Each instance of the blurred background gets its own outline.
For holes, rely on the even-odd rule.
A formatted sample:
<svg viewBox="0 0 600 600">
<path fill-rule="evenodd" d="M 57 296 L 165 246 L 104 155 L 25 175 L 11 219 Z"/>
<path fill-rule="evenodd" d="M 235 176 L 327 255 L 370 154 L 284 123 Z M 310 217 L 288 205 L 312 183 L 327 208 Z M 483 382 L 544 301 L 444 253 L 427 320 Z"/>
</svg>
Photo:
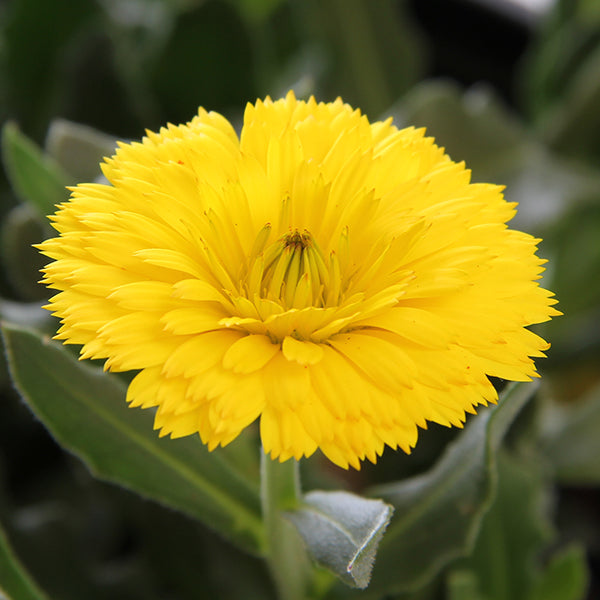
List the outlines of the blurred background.
<svg viewBox="0 0 600 600">
<path fill-rule="evenodd" d="M 466 160 L 475 180 L 506 184 L 506 197 L 521 204 L 514 226 L 544 238 L 539 252 L 550 261 L 544 285 L 557 293 L 564 316 L 538 329 L 553 345 L 549 358 L 540 365 L 544 378 L 542 430 L 531 434 L 546 453 L 543 471 L 548 474 L 545 498 L 557 540 L 583 542 L 591 579 L 589 599 L 599 598 L 600 542 L 600 255 L 600 0 L 43 0 L 5 0 L 0 3 L 0 122 L 5 124 L 2 141 L 4 170 L 0 172 L 0 313 L 4 319 L 51 328 L 55 326 L 38 308 L 47 291 L 36 283 L 43 261 L 30 246 L 51 234 L 40 208 L 65 199 L 64 185 L 97 178 L 99 159 L 112 153 L 116 139 L 136 139 L 168 122 L 188 122 L 200 105 L 223 114 L 239 127 L 245 104 L 268 94 L 276 98 L 292 87 L 298 96 L 331 101 L 338 95 L 374 120 L 392 115 L 397 125 L 425 126 L 455 161 Z M 44 589 L 56 600 L 236 598 L 270 598 L 272 593 L 261 562 L 238 552 L 197 524 L 115 487 L 96 481 L 81 463 L 61 450 L 16 396 L 3 365 L 0 410 L 0 519 L 18 555 Z M 455 433 L 433 427 L 410 458 L 388 451 L 377 466 L 366 465 L 360 474 L 329 473 L 339 484 L 359 490 L 372 483 L 404 477 L 427 468 Z M 562 411 L 575 411 L 587 428 L 585 437 L 577 427 L 552 433 Z M 16 157 L 20 152 L 44 166 L 47 179 L 27 176 Z"/>
</svg>

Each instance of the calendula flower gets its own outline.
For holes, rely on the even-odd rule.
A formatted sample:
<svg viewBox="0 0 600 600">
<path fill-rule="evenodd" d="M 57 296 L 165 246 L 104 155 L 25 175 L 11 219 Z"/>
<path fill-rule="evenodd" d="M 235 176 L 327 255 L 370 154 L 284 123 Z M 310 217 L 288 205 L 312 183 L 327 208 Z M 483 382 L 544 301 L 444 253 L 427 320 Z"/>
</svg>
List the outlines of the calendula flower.
<svg viewBox="0 0 600 600">
<path fill-rule="evenodd" d="M 156 407 L 155 428 L 175 438 L 197 433 L 210 449 L 229 443 L 257 419 L 264 450 L 280 460 L 312 455 L 318 447 L 334 464 L 359 468 L 361 459 L 376 460 L 386 445 L 409 452 L 428 421 L 461 427 L 467 412 L 498 397 L 487 376 L 523 381 L 537 375 L 532 357 L 542 357 L 549 344 L 526 328 L 557 314 L 551 294 L 537 284 L 544 261 L 536 256 L 537 239 L 505 226 L 516 212 L 497 185 L 472 184 L 464 164 L 454 162 L 420 129 L 397 129 L 390 120 L 373 123 L 343 102 L 298 101 L 291 92 L 284 99 L 247 105 L 240 137 L 224 117 L 201 109 L 189 123 L 148 133 L 141 143 L 123 144 L 102 166 L 109 184 L 80 184 L 51 219 L 60 235 L 41 244 L 41 251 L 53 260 L 44 270 L 44 283 L 58 291 L 48 306 L 62 322 L 56 338 L 82 346 L 81 358 L 105 359 L 105 368 L 115 371 L 140 370 L 127 390 L 130 406 Z"/>
</svg>

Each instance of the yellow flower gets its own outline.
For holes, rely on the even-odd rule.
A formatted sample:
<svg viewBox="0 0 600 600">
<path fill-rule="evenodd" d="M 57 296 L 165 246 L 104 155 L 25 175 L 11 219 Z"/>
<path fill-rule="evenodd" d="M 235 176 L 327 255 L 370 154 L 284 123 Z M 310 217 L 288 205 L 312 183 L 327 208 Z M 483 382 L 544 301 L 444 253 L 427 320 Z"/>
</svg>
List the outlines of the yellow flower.
<svg viewBox="0 0 600 600">
<path fill-rule="evenodd" d="M 41 251 L 53 260 L 44 270 L 44 283 L 59 291 L 48 306 L 63 323 L 56 338 L 82 346 L 81 358 L 106 359 L 105 367 L 114 371 L 139 370 L 128 390 L 130 406 L 156 407 L 155 428 L 174 437 L 197 433 L 210 448 L 227 444 L 258 418 L 264 449 L 279 460 L 310 455 L 318 448 L 338 466 L 360 468 L 360 459 L 376 460 L 386 445 L 409 452 L 428 421 L 459 427 L 475 406 L 498 400 L 487 375 L 521 381 L 537 375 L 532 357 L 541 357 L 549 345 L 525 327 L 557 315 L 551 293 L 537 285 L 544 261 L 535 255 L 538 240 L 505 226 L 515 213 L 515 205 L 505 202 L 500 186 L 470 183 L 470 172 L 450 158 L 417 128 L 398 129 L 389 121 L 373 123 L 343 102 L 298 101 L 291 91 L 284 99 L 247 105 L 240 137 L 221 115 L 203 110 L 187 124 L 149 132 L 141 143 L 123 144 L 102 167 L 110 185 L 95 183 L 78 185 L 51 219 L 60 236 L 41 243 Z"/>
</svg>

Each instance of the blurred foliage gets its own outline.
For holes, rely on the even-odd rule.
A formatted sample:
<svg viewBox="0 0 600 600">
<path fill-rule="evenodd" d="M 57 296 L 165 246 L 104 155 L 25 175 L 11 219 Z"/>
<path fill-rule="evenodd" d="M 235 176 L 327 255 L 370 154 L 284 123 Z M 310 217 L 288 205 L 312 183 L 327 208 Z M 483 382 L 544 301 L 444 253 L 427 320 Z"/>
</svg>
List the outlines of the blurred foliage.
<svg viewBox="0 0 600 600">
<path fill-rule="evenodd" d="M 600 157 L 600 115 L 598 109 L 600 101 L 600 10 L 596 0 L 560 0 L 555 9 L 539 32 L 528 58 L 524 63 L 521 78 L 525 108 L 540 136 L 554 148 L 577 158 L 597 164 Z"/>
<path fill-rule="evenodd" d="M 31 408 L 59 440 L 94 467 L 99 476 L 131 486 L 130 474 L 114 474 L 114 460 L 97 445 L 92 456 L 84 438 L 75 442 L 67 426 L 87 418 L 77 392 L 88 386 L 98 394 L 109 388 L 117 412 L 120 380 L 99 387 L 93 370 L 82 369 L 74 354 L 46 342 L 56 325 L 40 306 L 48 292 L 36 283 L 42 259 L 31 246 L 51 234 L 45 215 L 69 195 L 63 186 L 101 177 L 98 161 L 112 153 L 118 139 L 140 138 L 146 128 L 190 120 L 199 105 L 221 112 L 239 125 L 245 103 L 268 94 L 279 96 L 292 86 L 298 95 L 330 100 L 339 95 L 374 119 L 393 114 L 398 125 L 424 126 L 455 160 L 466 160 L 476 180 L 506 185 L 506 198 L 520 204 L 515 226 L 543 238 L 541 254 L 550 260 L 543 284 L 557 293 L 564 316 L 538 328 L 553 346 L 543 364 L 544 384 L 492 447 L 499 455 L 491 467 L 484 416 L 464 435 L 432 426 L 411 457 L 388 451 L 377 465 L 365 465 L 360 473 L 344 473 L 313 458 L 302 463 L 304 487 L 344 488 L 360 492 L 384 483 L 397 507 L 375 564 L 374 586 L 347 597 L 423 600 L 580 600 L 598 597 L 600 560 L 599 482 L 600 362 L 600 10 L 597 0 L 561 0 L 530 34 L 530 44 L 514 71 L 514 88 L 498 92 L 492 75 L 466 90 L 451 77 L 431 79 L 434 40 L 426 35 L 409 0 L 14 0 L 0 5 L 0 115 L 4 172 L 0 176 L 0 313 L 12 345 L 13 375 L 47 364 L 68 377 L 70 409 L 49 418 L 42 405 L 54 400 L 43 381 L 24 375 L 19 385 Z M 56 600 L 231 598 L 268 599 L 275 596 L 263 561 L 237 549 L 188 516 L 194 512 L 173 486 L 168 497 L 156 497 L 151 486 L 152 472 L 139 472 L 138 489 L 164 503 L 159 505 L 99 480 L 55 443 L 14 392 L 4 359 L 0 365 L 0 523 L 0 593 L 14 600 L 49 597 Z M 256 481 L 258 467 L 248 439 L 229 447 L 222 460 L 241 469 L 240 481 Z M 452 463 L 479 430 L 479 464 L 469 464 L 474 491 L 454 480 Z M 422 570 L 393 586 L 396 550 Z M 429 522 L 437 549 L 435 564 L 424 562 L 419 540 Z M 421 507 L 418 482 L 439 490 L 440 503 Z M 348 590 L 324 576 L 321 597 L 345 598 Z M 446 509 L 444 493 L 455 498 L 462 489 L 456 513 Z M 108 427 L 103 433 L 125 447 L 125 438 Z M 199 450 L 177 450 L 184 465 Z M 223 534 L 221 514 L 208 524 Z M 463 538 L 442 533 L 459 524 Z M 394 534 L 414 525 L 418 534 Z M 452 2 L 460 20 L 461 1 Z M 131 411 L 132 424 L 141 411 Z M 96 427 L 106 426 L 96 414 Z"/>
</svg>

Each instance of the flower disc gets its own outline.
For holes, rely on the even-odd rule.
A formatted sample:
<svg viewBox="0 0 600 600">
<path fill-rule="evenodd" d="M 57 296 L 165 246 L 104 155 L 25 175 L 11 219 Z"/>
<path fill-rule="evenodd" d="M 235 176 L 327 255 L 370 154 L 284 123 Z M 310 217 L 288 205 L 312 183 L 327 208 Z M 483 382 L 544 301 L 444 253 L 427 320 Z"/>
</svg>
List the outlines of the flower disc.
<svg viewBox="0 0 600 600">
<path fill-rule="evenodd" d="M 45 285 L 58 290 L 48 306 L 62 322 L 56 338 L 82 346 L 82 358 L 106 359 L 106 368 L 116 371 L 139 370 L 127 392 L 131 406 L 156 407 L 155 428 L 174 437 L 198 433 L 209 448 L 228 443 L 258 418 L 264 449 L 281 460 L 311 455 L 318 448 L 337 465 L 359 467 L 362 459 L 376 460 L 386 445 L 409 452 L 427 421 L 459 426 L 475 406 L 498 399 L 488 376 L 524 381 L 536 375 L 533 357 L 541 357 L 549 345 L 525 327 L 557 315 L 551 294 L 537 285 L 544 261 L 536 256 L 537 239 L 505 226 L 516 212 L 497 185 L 471 184 L 469 171 L 449 158 L 421 129 L 398 129 L 389 121 L 373 123 L 339 99 L 332 103 L 299 102 L 291 92 L 284 99 L 247 105 L 240 137 L 222 116 L 202 110 L 187 124 L 149 132 L 141 143 L 123 144 L 102 167 L 109 184 L 80 184 L 51 219 L 60 235 L 41 244 L 41 251 L 53 260 L 44 270 Z"/>
</svg>

